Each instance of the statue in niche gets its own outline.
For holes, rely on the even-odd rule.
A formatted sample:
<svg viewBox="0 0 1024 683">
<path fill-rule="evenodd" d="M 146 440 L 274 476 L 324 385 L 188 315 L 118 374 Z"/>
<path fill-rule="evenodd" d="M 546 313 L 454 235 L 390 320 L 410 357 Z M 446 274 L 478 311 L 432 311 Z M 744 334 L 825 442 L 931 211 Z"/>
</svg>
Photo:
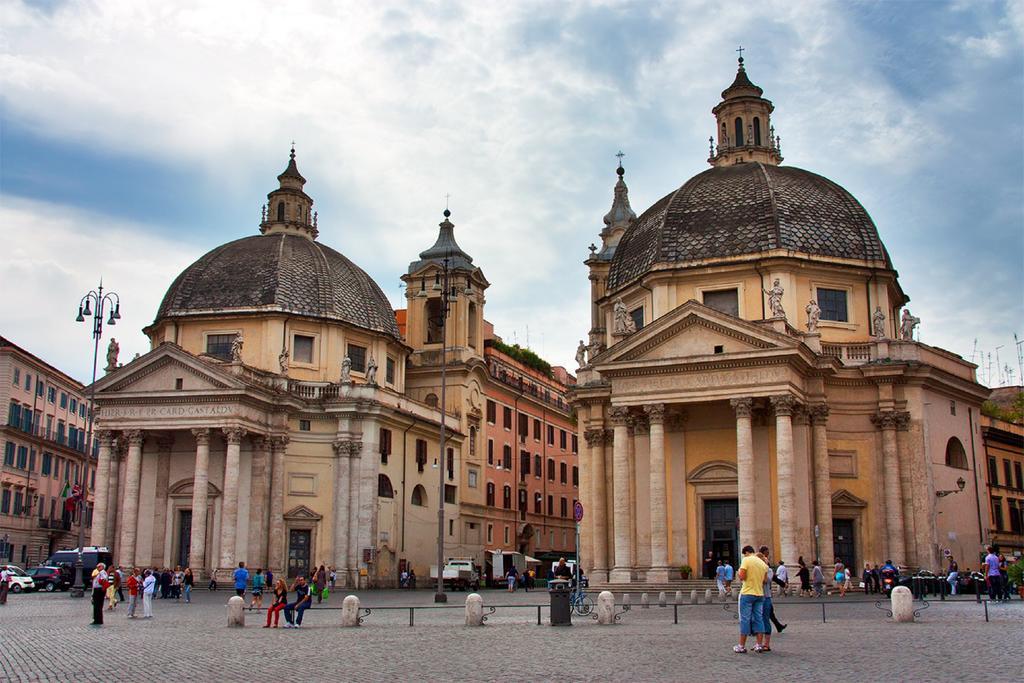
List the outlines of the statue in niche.
<svg viewBox="0 0 1024 683">
<path fill-rule="evenodd" d="M 343 359 L 341 367 L 341 384 L 352 384 L 351 371 L 352 362 L 350 358 L 346 355 Z"/>
<path fill-rule="evenodd" d="M 584 368 L 586 365 L 586 361 L 587 347 L 583 340 L 580 340 L 575 356 L 578 368 Z"/>
<path fill-rule="evenodd" d="M 875 339 L 884 339 L 886 336 L 885 325 L 886 317 L 881 307 L 877 305 L 872 317 L 872 334 Z"/>
<path fill-rule="evenodd" d="M 769 306 L 771 311 L 772 318 L 785 318 L 786 315 L 782 305 L 782 298 L 784 294 L 784 289 L 780 283 L 780 278 L 774 279 L 773 287 L 769 290 L 763 290 L 768 297 Z"/>
<path fill-rule="evenodd" d="M 376 375 L 378 368 L 377 364 L 373 356 L 370 354 L 368 361 L 366 372 L 366 383 L 371 386 L 377 386 Z"/>
<path fill-rule="evenodd" d="M 290 355 L 287 348 L 283 348 L 278 358 L 280 370 L 281 374 L 287 374 L 289 369 L 289 365 Z"/>
<path fill-rule="evenodd" d="M 111 338 L 107 351 L 106 357 L 107 361 L 106 372 L 110 372 L 118 368 L 118 356 L 120 347 L 115 338 Z"/>
<path fill-rule="evenodd" d="M 913 316 L 907 308 L 904 308 L 901 319 L 900 330 L 901 339 L 905 341 L 913 341 L 913 337 L 914 329 L 920 324 L 920 318 Z"/>
<path fill-rule="evenodd" d="M 242 333 L 238 332 L 234 337 L 231 344 L 231 356 L 232 362 L 239 363 L 243 360 L 241 356 L 244 340 Z"/>
<path fill-rule="evenodd" d="M 623 335 L 631 334 L 636 332 L 636 326 L 625 305 L 620 297 L 614 302 L 613 311 L 613 317 L 614 325 L 613 330 L 614 334 Z"/>
<path fill-rule="evenodd" d="M 807 318 L 807 329 L 809 333 L 817 333 L 821 310 L 816 301 L 812 299 L 806 307 Z"/>
</svg>

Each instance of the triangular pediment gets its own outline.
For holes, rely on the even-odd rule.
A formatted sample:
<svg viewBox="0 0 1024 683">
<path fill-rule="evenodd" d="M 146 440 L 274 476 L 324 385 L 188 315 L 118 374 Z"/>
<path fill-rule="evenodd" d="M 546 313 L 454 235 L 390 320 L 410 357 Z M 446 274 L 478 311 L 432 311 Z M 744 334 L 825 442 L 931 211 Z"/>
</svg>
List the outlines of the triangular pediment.
<svg viewBox="0 0 1024 683">
<path fill-rule="evenodd" d="M 704 357 L 799 347 L 800 340 L 771 330 L 762 325 L 743 320 L 707 307 L 695 301 L 691 300 L 614 345 L 594 360 L 595 366 L 607 363 Z"/>
<path fill-rule="evenodd" d="M 96 391 L 99 396 L 121 393 L 180 391 L 209 391 L 240 388 L 245 386 L 239 379 L 210 363 L 192 355 L 174 344 L 166 343 L 108 374 L 96 382 Z"/>
<path fill-rule="evenodd" d="M 284 519 L 291 521 L 318 521 L 322 519 L 322 516 L 304 505 L 299 505 L 284 514 Z"/>
<path fill-rule="evenodd" d="M 845 489 L 841 489 L 833 493 L 831 500 L 833 507 L 839 506 L 844 507 L 867 507 L 867 502 Z"/>
</svg>

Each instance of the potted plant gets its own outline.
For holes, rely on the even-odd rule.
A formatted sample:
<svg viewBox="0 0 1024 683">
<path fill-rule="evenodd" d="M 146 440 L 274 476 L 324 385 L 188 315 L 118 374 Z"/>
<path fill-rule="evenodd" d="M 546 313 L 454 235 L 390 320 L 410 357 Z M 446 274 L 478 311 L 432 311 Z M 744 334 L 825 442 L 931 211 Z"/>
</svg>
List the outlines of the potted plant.
<svg viewBox="0 0 1024 683">
<path fill-rule="evenodd" d="M 684 563 L 680 568 L 680 572 L 682 580 L 688 580 L 692 573 L 692 567 Z"/>
</svg>

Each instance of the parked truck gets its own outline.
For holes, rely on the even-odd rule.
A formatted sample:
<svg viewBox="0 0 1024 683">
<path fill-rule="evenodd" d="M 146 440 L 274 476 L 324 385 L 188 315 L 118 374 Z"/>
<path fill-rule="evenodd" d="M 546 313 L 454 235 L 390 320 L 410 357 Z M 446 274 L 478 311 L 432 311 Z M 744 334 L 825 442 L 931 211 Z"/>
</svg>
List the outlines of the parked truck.
<svg viewBox="0 0 1024 683">
<path fill-rule="evenodd" d="M 479 590 L 480 584 L 480 575 L 471 558 L 450 558 L 443 568 L 443 581 L 446 590 Z M 437 581 L 437 565 L 432 565 L 430 569 L 430 576 L 433 581 Z"/>
</svg>

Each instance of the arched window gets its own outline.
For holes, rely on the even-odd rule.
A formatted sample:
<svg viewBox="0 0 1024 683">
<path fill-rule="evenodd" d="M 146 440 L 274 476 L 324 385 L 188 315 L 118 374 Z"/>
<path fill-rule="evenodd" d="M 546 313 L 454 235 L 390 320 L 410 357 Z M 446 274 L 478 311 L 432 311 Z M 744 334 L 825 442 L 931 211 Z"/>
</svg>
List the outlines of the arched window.
<svg viewBox="0 0 1024 683">
<path fill-rule="evenodd" d="M 495 504 L 495 485 L 493 482 L 489 482 L 486 487 L 487 505 L 493 507 Z"/>
<path fill-rule="evenodd" d="M 762 138 L 761 133 L 761 129 L 759 117 L 754 117 L 753 122 L 753 126 L 754 144 L 760 147 Z"/>
<path fill-rule="evenodd" d="M 394 490 L 391 482 L 388 476 L 384 474 L 378 474 L 378 497 L 394 498 Z"/>
<path fill-rule="evenodd" d="M 737 117 L 735 120 L 735 142 L 736 146 L 744 146 L 743 129 L 743 123 L 741 118 Z"/>
<path fill-rule="evenodd" d="M 541 492 L 535 492 L 534 499 L 534 513 L 539 515 L 542 514 L 543 506 L 543 500 Z"/>
<path fill-rule="evenodd" d="M 285 221 L 285 202 L 280 202 L 277 206 L 277 221 Z"/>
<path fill-rule="evenodd" d="M 477 311 L 476 304 L 471 302 L 468 308 L 468 342 L 469 346 L 475 349 L 477 346 Z"/>
<path fill-rule="evenodd" d="M 416 485 L 412 493 L 411 500 L 411 504 L 416 506 L 427 507 L 427 498 L 425 490 L 422 485 Z"/>
<path fill-rule="evenodd" d="M 950 467 L 961 469 L 968 469 L 968 464 L 965 450 L 959 439 L 955 437 L 951 437 L 947 443 L 945 454 L 945 464 Z"/>
<path fill-rule="evenodd" d="M 438 398 L 436 394 L 430 392 L 425 398 L 425 403 L 429 406 L 437 408 L 438 404 Z"/>
</svg>

